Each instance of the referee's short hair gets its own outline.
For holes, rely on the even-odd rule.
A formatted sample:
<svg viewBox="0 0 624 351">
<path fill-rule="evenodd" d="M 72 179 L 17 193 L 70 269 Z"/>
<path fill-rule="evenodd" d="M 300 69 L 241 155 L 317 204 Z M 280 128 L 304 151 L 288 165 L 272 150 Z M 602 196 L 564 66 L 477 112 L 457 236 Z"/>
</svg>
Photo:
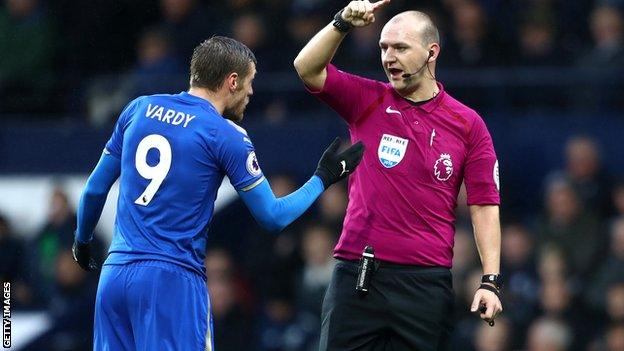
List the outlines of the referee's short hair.
<svg viewBox="0 0 624 351">
<path fill-rule="evenodd" d="M 191 59 L 190 74 L 190 83 L 191 87 L 205 88 L 214 91 L 218 90 L 222 85 L 224 80 L 231 72 L 237 72 L 242 79 L 250 73 L 249 62 L 257 63 L 256 57 L 250 49 L 242 43 L 231 38 L 220 36 L 213 36 L 200 44 L 195 48 Z"/>
</svg>

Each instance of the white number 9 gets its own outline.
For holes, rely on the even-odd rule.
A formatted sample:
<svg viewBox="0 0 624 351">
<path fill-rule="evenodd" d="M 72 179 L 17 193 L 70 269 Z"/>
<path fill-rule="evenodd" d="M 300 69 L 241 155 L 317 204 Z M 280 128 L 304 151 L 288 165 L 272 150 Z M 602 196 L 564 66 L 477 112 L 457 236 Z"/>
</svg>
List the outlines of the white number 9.
<svg viewBox="0 0 624 351">
<path fill-rule="evenodd" d="M 150 203 L 156 193 L 164 180 L 170 169 L 172 158 L 171 146 L 166 138 L 157 134 L 153 134 L 142 139 L 138 146 L 136 154 L 135 163 L 137 171 L 142 177 L 151 181 L 140 196 L 135 200 L 135 204 L 146 206 Z M 152 166 L 147 164 L 147 153 L 153 148 L 158 149 L 160 156 L 160 160 L 156 165 Z"/>
</svg>

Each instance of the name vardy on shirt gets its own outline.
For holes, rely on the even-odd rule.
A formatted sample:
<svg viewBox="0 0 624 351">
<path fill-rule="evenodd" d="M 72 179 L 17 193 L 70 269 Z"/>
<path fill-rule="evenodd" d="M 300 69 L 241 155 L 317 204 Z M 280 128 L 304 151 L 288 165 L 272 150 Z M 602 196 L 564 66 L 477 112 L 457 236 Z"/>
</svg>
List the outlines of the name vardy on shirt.
<svg viewBox="0 0 624 351">
<path fill-rule="evenodd" d="M 165 107 L 157 105 L 148 104 L 145 116 L 152 119 L 157 118 L 159 121 L 173 125 L 182 125 L 185 129 L 190 122 L 197 116 L 167 108 L 165 111 Z"/>
</svg>

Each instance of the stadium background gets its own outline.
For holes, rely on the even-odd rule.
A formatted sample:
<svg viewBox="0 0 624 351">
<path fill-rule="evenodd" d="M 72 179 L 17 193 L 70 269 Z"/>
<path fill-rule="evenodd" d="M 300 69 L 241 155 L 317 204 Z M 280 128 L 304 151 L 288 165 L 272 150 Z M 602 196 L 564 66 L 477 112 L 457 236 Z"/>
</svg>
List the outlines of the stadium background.
<svg viewBox="0 0 624 351">
<path fill-rule="evenodd" d="M 624 29 L 622 0 L 452 0 L 432 1 L 394 0 L 373 26 L 351 32 L 334 60 L 341 69 L 384 80 L 377 45 L 380 28 L 388 16 L 405 9 L 421 9 L 432 15 L 442 31 L 442 52 L 438 65 L 438 78 L 450 93 L 478 111 L 485 119 L 492 134 L 501 165 L 503 235 L 504 313 L 492 329 L 467 310 L 481 272 L 464 199 L 459 200 L 454 269 L 458 311 L 454 350 L 624 350 L 624 90 Z M 346 128 L 335 113 L 305 93 L 291 62 L 305 43 L 346 2 L 325 0 L 90 0 L 3 0 L 0 10 L 0 277 L 12 282 L 13 341 L 15 350 L 90 350 L 96 276 L 83 273 L 71 259 L 70 247 L 75 225 L 75 206 L 86 176 L 97 160 L 118 113 L 126 102 L 141 94 L 183 91 L 187 85 L 187 65 L 194 45 L 213 34 L 230 35 L 251 47 L 259 61 L 253 96 L 243 124 L 255 142 L 261 165 L 278 196 L 292 191 L 309 177 L 323 148 L 336 134 L 346 136 Z M 311 210 L 277 237 L 261 230 L 228 185 L 224 186 L 211 231 L 207 265 L 217 350 L 312 351 L 318 338 L 320 303 L 332 269 L 331 250 L 339 234 L 347 200 L 344 183 L 328 190 Z M 110 239 L 115 197 L 112 193 L 96 237 L 104 253 Z"/>
</svg>

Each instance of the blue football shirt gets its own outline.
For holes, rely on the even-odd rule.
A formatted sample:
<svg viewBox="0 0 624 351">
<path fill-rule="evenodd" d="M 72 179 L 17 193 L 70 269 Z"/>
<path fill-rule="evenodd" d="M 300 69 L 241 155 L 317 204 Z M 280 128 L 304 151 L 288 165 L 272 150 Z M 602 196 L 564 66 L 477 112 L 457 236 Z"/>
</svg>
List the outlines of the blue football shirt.
<svg viewBox="0 0 624 351">
<path fill-rule="evenodd" d="M 139 260 L 157 260 L 173 262 L 205 275 L 203 261 L 205 256 L 208 226 L 212 217 L 218 188 L 226 174 L 236 190 L 248 190 L 259 184 L 264 178 L 256 157 L 253 145 L 244 129 L 221 116 L 207 100 L 183 92 L 175 95 L 156 95 L 139 97 L 128 104 L 122 112 L 104 151 L 121 160 L 120 190 L 113 238 L 105 264 L 122 264 Z"/>
</svg>

